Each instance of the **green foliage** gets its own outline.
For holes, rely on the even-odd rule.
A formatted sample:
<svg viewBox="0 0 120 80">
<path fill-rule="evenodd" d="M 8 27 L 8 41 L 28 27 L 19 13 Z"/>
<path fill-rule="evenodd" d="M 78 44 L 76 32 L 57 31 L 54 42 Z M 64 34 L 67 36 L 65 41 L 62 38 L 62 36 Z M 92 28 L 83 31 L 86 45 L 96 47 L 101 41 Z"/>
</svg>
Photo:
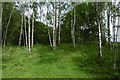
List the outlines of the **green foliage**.
<svg viewBox="0 0 120 80">
<path fill-rule="evenodd" d="M 81 3 L 79 4 L 78 4 L 74 7 L 76 12 L 76 24 L 75 29 L 76 43 L 80 43 L 97 42 L 98 40 L 98 26 L 94 23 L 96 23 L 97 14 L 95 10 L 96 7 L 94 3 Z M 15 8 L 14 13 L 13 12 L 9 27 L 8 26 L 7 43 L 8 44 L 18 45 L 18 40 L 20 32 L 21 22 L 21 11 Z M 64 43 L 70 43 L 72 42 L 71 37 L 71 13 L 73 13 L 73 10 L 71 10 L 62 17 L 63 24 L 61 24 L 61 42 Z M 44 23 L 35 21 L 35 31 L 34 43 L 49 44 L 48 31 L 47 27 Z M 3 40 L 4 38 L 4 33 L 6 29 L 5 25 L 6 26 L 7 25 L 9 17 L 7 16 L 10 15 L 12 8 L 15 5 L 12 3 L 5 2 L 7 3 L 3 3 L 3 18 L 2 23 L 3 23 L 2 27 L 3 31 Z M 37 16 L 36 8 L 38 4 L 36 3 L 34 3 L 35 13 L 35 18 L 37 17 L 36 14 Z M 104 4 L 100 4 L 101 10 L 105 9 L 104 8 Z M 25 41 L 23 35 L 22 44 L 23 45 Z M 48 15 L 47 13 L 47 17 L 49 17 L 51 16 L 50 12 Z M 66 7 L 64 6 L 67 5 L 62 3 L 63 6 L 61 7 Z M 50 33 L 52 33 L 52 28 L 50 28 Z M 45 5 L 45 3 L 40 3 L 43 5 Z M 25 26 L 28 26 L 28 22 L 27 25 Z M 26 19 L 27 21 L 27 16 Z M 68 4 L 67 6 L 69 6 Z M 49 21 L 51 21 L 50 19 Z M 31 22 L 32 24 L 32 21 Z M 51 36 L 52 38 L 52 35 Z"/>
<path fill-rule="evenodd" d="M 20 24 L 21 18 L 20 14 L 17 9 L 14 9 L 14 11 L 11 17 L 11 20 L 8 27 L 7 38 L 7 43 L 15 44 L 19 43 L 16 41 L 18 40 L 18 36 L 20 31 Z M 2 20 L 3 18 L 2 23 L 2 33 L 3 39 L 4 41 L 4 35 L 5 37 L 4 33 L 6 32 L 6 26 L 7 26 L 10 15 L 13 9 L 14 4 L 12 3 L 7 2 L 3 2 L 3 11 Z"/>
<path fill-rule="evenodd" d="M 21 11 L 19 11 L 19 10 L 15 8 L 13 13 L 11 17 L 10 23 L 8 27 L 7 36 L 7 44 L 18 45 L 19 36 L 21 28 Z M 47 44 L 49 43 L 48 36 L 47 25 L 46 27 L 43 23 L 35 21 L 35 32 L 34 30 L 35 34 L 34 32 L 35 35 L 34 40 L 35 38 L 35 43 Z M 6 30 L 7 22 L 8 24 L 9 17 L 12 11 L 13 6 L 16 6 L 12 3 L 8 2 L 3 2 L 3 14 L 4 12 L 2 19 L 3 17 L 2 24 L 3 22 L 2 29 L 3 33 L 2 34 L 4 40 L 4 34 Z M 24 45 L 24 39 L 25 39 L 23 35 L 22 36 L 22 45 Z M 26 21 L 27 21 L 28 18 L 26 16 Z M 27 27 L 28 25 L 28 23 L 26 22 L 27 26 L 26 24 Z M 32 19 L 31 22 L 32 24 Z M 28 27 L 27 30 L 28 32 Z"/>
<path fill-rule="evenodd" d="M 86 43 L 91 42 L 95 42 L 99 39 L 97 39 L 98 33 L 97 35 L 98 29 L 98 28 L 96 24 L 95 25 L 96 21 L 96 18 L 97 14 L 95 10 L 96 5 L 95 7 L 94 3 L 81 3 L 79 4 L 74 7 L 76 12 L 75 14 L 76 16 L 76 24 L 75 29 L 76 41 L 77 43 L 81 43 L 84 42 L 84 43 L 88 42 Z M 65 42 L 71 42 L 70 32 L 71 24 L 71 13 L 73 13 L 73 10 L 71 11 L 70 12 L 66 14 L 65 19 L 63 22 L 61 32 L 61 34 L 64 34 L 69 33 L 66 35 L 61 36 L 64 40 L 61 41 Z"/>
<path fill-rule="evenodd" d="M 35 22 L 35 32 L 34 30 L 35 34 L 34 35 L 35 39 L 34 37 L 35 44 L 38 43 L 45 44 L 49 44 L 48 30 L 48 26 L 46 26 L 42 23 L 38 22 Z"/>
</svg>

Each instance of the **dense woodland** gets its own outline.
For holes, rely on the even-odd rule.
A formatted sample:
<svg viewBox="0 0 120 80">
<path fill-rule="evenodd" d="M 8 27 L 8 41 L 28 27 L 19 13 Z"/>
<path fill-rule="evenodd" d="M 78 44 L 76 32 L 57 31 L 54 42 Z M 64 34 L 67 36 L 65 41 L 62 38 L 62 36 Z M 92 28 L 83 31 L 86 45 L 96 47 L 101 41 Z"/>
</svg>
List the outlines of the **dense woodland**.
<svg viewBox="0 0 120 80">
<path fill-rule="evenodd" d="M 47 2 L 33 1 L 25 1 L 21 2 L 2 2 L 2 11 L 1 9 L 2 16 L 2 51 L 3 49 L 2 56 L 2 70 L 3 78 L 60 78 L 115 78 L 119 78 L 120 74 L 120 44 L 118 40 L 118 33 L 120 25 L 119 21 L 120 13 L 120 2 L 114 1 L 116 2 L 66 2 L 68 1 L 62 2 L 58 1 L 54 2 L 45 1 Z"/>
</svg>

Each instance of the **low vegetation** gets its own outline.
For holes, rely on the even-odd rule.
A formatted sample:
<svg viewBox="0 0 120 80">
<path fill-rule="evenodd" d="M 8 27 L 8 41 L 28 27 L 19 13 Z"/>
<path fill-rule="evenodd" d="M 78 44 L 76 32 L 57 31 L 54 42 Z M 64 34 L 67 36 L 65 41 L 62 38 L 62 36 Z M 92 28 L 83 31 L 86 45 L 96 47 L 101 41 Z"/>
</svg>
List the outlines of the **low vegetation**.
<svg viewBox="0 0 120 80">
<path fill-rule="evenodd" d="M 116 77 L 119 75 L 117 71 L 113 73 L 113 58 L 114 60 L 113 54 L 108 52 L 107 47 L 104 47 L 102 63 L 101 64 L 98 60 L 98 48 L 97 44 L 77 44 L 75 50 L 71 45 L 73 44 L 60 44 L 62 45 L 55 49 L 57 50 L 52 50 L 49 45 L 44 45 L 36 44 L 32 50 L 33 50 L 30 56 L 27 51 L 27 49 L 23 46 L 20 47 L 16 46 L 7 46 L 4 48 L 3 49 L 3 62 L 2 67 L 3 71 L 3 78 L 105 78 Z M 120 62 L 116 63 L 119 64 L 119 63 Z M 120 61 L 119 59 L 118 61 Z M 110 56 L 107 56 L 108 55 Z M 118 68 L 118 65 L 117 66 Z"/>
</svg>

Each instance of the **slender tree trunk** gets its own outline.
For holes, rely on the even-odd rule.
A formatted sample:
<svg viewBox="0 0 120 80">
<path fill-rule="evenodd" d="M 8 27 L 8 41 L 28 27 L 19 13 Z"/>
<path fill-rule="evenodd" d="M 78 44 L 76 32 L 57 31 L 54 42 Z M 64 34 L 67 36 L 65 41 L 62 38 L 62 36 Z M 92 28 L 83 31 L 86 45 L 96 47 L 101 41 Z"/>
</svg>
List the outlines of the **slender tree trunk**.
<svg viewBox="0 0 120 80">
<path fill-rule="evenodd" d="M 72 42 L 75 49 L 75 22 L 76 24 L 75 19 L 76 18 L 75 11 L 75 3 L 74 6 L 74 15 L 71 11 L 71 34 Z"/>
<path fill-rule="evenodd" d="M 19 39 L 19 45 L 17 46 L 21 46 L 22 37 L 23 31 L 23 6 L 20 7 L 22 7 L 21 10 L 21 27 Z"/>
<path fill-rule="evenodd" d="M 52 48 L 52 42 L 50 32 L 49 27 L 48 29 L 48 33 L 50 45 Z"/>
<path fill-rule="evenodd" d="M 101 29 L 100 22 L 98 22 L 99 35 L 99 54 L 100 60 L 102 57 L 102 44 L 101 33 Z"/>
<path fill-rule="evenodd" d="M 23 37 L 22 35 L 23 39 L 23 43 L 24 47 L 26 47 L 25 36 L 24 24 L 24 14 L 23 16 Z"/>
<path fill-rule="evenodd" d="M 55 26 L 53 26 L 53 49 L 57 48 L 56 47 L 55 40 Z"/>
<path fill-rule="evenodd" d="M 117 33 L 115 33 L 119 30 L 117 30 L 115 25 L 116 23 L 116 6 L 115 8 L 116 4 L 114 1 L 113 6 L 114 6 L 113 9 L 115 12 L 113 14 L 113 47 L 114 59 L 114 70 L 116 70 L 117 64 L 116 66 L 117 54 Z M 117 20 L 119 21 L 119 19 Z M 116 1 L 117 0 L 115 0 L 115 1 Z M 120 22 L 118 22 L 118 23 L 119 23 Z"/>
<path fill-rule="evenodd" d="M 28 52 L 31 53 L 31 47 L 30 40 L 31 42 L 30 37 L 30 18 L 28 18 Z"/>
<path fill-rule="evenodd" d="M 33 5 L 33 9 L 32 22 L 32 37 L 31 46 L 33 49 L 34 37 L 34 7 Z M 34 6 L 34 1 L 33 4 Z"/>
<path fill-rule="evenodd" d="M 97 14 L 97 18 L 98 30 L 98 36 L 99 48 L 99 59 L 101 62 L 102 56 L 102 40 L 101 36 L 102 38 L 101 33 L 101 14 L 99 4 L 101 3 L 96 3 L 96 8 L 97 6 L 96 10 Z"/>
<path fill-rule="evenodd" d="M 59 11 L 58 15 L 59 13 L 58 18 L 58 45 L 60 45 L 60 39 L 61 33 L 60 35 L 61 27 L 61 21 L 60 12 L 61 10 L 60 5 L 60 1 L 59 3 Z"/>
<path fill-rule="evenodd" d="M 110 48 L 110 24 L 109 26 L 110 22 L 110 16 L 108 14 L 108 24 L 107 22 L 108 28 L 108 42 Z"/>
<path fill-rule="evenodd" d="M 24 27 L 25 37 L 25 41 L 26 47 L 28 44 L 27 34 L 26 23 L 26 19 L 24 14 Z"/>
<path fill-rule="evenodd" d="M 74 5 L 74 20 L 73 33 L 73 43 L 75 49 L 75 31 L 76 21 L 76 17 L 75 6 L 75 2 Z"/>
<path fill-rule="evenodd" d="M 6 30 L 4 34 L 4 42 L 3 44 L 5 47 L 7 35 L 8 28 L 11 20 L 11 17 L 14 11 L 14 6 L 13 8 L 9 18 L 6 28 Z"/>
<path fill-rule="evenodd" d="M 55 34 L 54 34 L 55 35 L 55 47 L 56 47 L 56 41 L 57 41 L 57 9 L 56 9 L 56 5 L 55 5 Z M 56 3 L 55 3 L 56 4 Z"/>
<path fill-rule="evenodd" d="M 119 31 L 120 26 L 119 28 L 120 24 L 120 19 L 119 21 L 120 15 L 118 18 L 118 23 L 116 31 L 116 35 L 114 47 L 114 54 L 115 52 L 114 59 L 114 69 L 116 69 L 117 65 L 116 63 L 117 59 L 118 49 L 119 44 L 118 46 L 118 36 L 119 34 L 118 35 Z M 119 10 L 120 10 L 120 9 L 119 8 Z M 119 12 L 118 13 L 119 15 Z"/>
<path fill-rule="evenodd" d="M 31 30 L 30 26 L 31 28 L 30 21 L 30 14 L 29 12 L 28 24 L 28 51 L 30 55 L 31 53 L 31 46 L 30 42 L 31 44 L 31 39 L 30 34 L 31 36 L 30 32 L 31 34 Z M 28 3 L 28 5 L 29 5 L 29 4 Z"/>
<path fill-rule="evenodd" d="M 54 14 L 55 12 L 54 20 L 53 33 L 53 49 L 57 48 L 56 47 L 56 5 L 54 3 Z"/>
<path fill-rule="evenodd" d="M 48 28 L 48 34 L 50 46 L 52 47 L 52 43 L 51 36 L 50 32 L 49 27 L 47 25 L 48 25 L 48 22 L 46 18 L 46 26 L 47 26 Z M 49 11 L 48 5 L 46 5 L 47 7 L 47 16 L 48 14 L 48 9 Z"/>
<path fill-rule="evenodd" d="M 120 15 L 119 15 L 118 20 L 118 24 L 116 36 L 116 42 L 118 42 L 118 36 L 120 25 Z M 118 13 L 119 14 L 120 14 L 120 7 Z"/>
<path fill-rule="evenodd" d="M 73 13 L 71 11 L 71 32 L 72 44 L 73 42 L 73 29 L 72 31 L 73 25 Z"/>
<path fill-rule="evenodd" d="M 110 9 L 109 9 L 107 15 L 107 21 L 108 33 L 108 43 L 110 49 Z M 110 7 L 110 4 L 108 3 L 109 8 Z"/>
<path fill-rule="evenodd" d="M 115 40 L 116 42 L 115 37 L 116 39 L 115 30 L 115 24 L 116 20 L 115 17 L 115 13 L 113 16 L 113 46 L 114 58 L 114 69 L 116 69 L 116 45 Z"/>
<path fill-rule="evenodd" d="M 2 14 L 3 10 L 2 6 L 2 2 L 0 2 L 0 11 L 1 9 L 0 14 L 0 45 L 3 45 L 2 44 Z M 0 48 L 0 52 L 3 53 L 1 52 L 2 50 L 1 49 L 3 48 Z M 3 46 L 1 46 L 1 47 L 2 47 Z"/>
</svg>

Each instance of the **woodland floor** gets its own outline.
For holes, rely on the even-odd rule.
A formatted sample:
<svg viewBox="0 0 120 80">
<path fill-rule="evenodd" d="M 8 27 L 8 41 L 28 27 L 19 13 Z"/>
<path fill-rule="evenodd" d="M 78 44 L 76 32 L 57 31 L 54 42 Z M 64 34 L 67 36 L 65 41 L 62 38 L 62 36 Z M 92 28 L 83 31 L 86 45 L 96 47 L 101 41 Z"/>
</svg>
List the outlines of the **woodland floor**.
<svg viewBox="0 0 120 80">
<path fill-rule="evenodd" d="M 104 47 L 103 50 L 103 59 L 101 64 L 99 63 L 98 58 L 98 49 L 97 44 L 77 44 L 75 49 L 73 49 L 72 44 L 63 44 L 60 46 L 55 49 L 57 50 L 52 50 L 49 45 L 47 45 L 35 44 L 32 52 L 30 56 L 27 52 L 27 49 L 23 46 L 19 47 L 15 46 L 5 46 L 7 47 L 3 48 L 2 53 L 2 75 L 3 78 L 109 78 L 115 75 L 118 75 L 118 73 L 113 74 L 115 73 L 111 70 L 113 70 L 113 54 L 108 52 L 111 51 L 106 48 L 108 47 Z M 120 51 L 120 48 L 119 49 Z"/>
</svg>

